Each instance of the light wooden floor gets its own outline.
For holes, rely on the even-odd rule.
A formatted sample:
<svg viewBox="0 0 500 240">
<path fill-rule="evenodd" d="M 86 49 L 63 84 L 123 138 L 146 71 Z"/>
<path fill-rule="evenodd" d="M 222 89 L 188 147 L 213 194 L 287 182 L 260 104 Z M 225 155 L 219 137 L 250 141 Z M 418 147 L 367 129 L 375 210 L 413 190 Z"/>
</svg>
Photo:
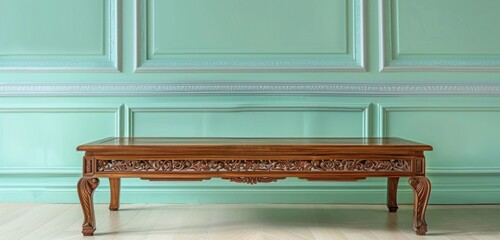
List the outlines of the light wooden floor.
<svg viewBox="0 0 500 240">
<path fill-rule="evenodd" d="M 427 213 L 427 221 L 429 225 L 428 236 L 416 236 L 411 229 L 412 219 L 412 206 L 401 206 L 397 214 L 388 213 L 384 205 L 206 205 L 122 205 L 120 212 L 108 212 L 107 205 L 97 204 L 96 209 L 97 230 L 96 236 L 83 238 L 80 233 L 82 218 L 80 206 L 76 204 L 34 204 L 0 203 L 0 240 L 29 239 L 123 239 L 200 240 L 281 240 L 372 239 L 388 240 L 399 239 L 481 239 L 500 239 L 500 205 L 468 206 L 429 206 Z"/>
</svg>

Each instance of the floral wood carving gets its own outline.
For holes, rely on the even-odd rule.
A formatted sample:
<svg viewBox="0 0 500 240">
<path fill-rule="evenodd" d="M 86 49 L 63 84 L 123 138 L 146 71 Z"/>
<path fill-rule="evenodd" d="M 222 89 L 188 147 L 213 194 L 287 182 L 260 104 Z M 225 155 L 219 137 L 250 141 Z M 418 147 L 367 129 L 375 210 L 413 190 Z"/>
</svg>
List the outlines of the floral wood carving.
<svg viewBox="0 0 500 240">
<path fill-rule="evenodd" d="M 231 182 L 242 183 L 246 183 L 251 185 L 259 183 L 265 183 L 276 182 L 277 180 L 284 179 L 284 178 L 265 177 L 234 177 L 230 178 L 224 178 L 222 179 L 227 179 L 231 181 Z"/>
<path fill-rule="evenodd" d="M 172 172 L 183 171 L 206 172 L 231 172 L 254 171 L 275 171 L 280 172 L 284 171 L 299 172 L 334 172 L 351 171 L 369 172 L 384 171 L 411 172 L 411 160 L 398 159 L 388 160 L 357 160 L 334 159 L 312 160 L 206 160 L 97 160 L 97 172 L 111 172 L 136 171 L 145 172 L 149 171 L 154 172 Z"/>
</svg>

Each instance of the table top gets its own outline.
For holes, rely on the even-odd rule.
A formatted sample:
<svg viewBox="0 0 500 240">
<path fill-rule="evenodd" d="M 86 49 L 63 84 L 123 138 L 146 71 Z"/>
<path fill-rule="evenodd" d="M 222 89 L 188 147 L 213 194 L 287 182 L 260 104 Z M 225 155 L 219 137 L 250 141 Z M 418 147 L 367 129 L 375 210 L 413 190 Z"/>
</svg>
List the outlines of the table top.
<svg viewBox="0 0 500 240">
<path fill-rule="evenodd" d="M 377 149 L 390 148 L 413 149 L 417 151 L 422 151 L 433 150 L 430 145 L 420 143 L 400 138 L 389 137 L 387 138 L 223 138 L 191 137 L 187 138 L 181 137 L 168 138 L 162 137 L 130 137 L 122 138 L 110 137 L 82 145 L 77 148 L 80 151 L 105 150 L 157 148 L 184 148 L 203 147 L 208 148 L 212 147 L 221 148 L 243 148 L 248 150 L 248 148 L 269 147 L 274 147 L 278 148 L 283 147 L 297 147 L 301 148 L 305 147 L 338 148 L 346 149 L 353 148 L 375 148 Z"/>
</svg>

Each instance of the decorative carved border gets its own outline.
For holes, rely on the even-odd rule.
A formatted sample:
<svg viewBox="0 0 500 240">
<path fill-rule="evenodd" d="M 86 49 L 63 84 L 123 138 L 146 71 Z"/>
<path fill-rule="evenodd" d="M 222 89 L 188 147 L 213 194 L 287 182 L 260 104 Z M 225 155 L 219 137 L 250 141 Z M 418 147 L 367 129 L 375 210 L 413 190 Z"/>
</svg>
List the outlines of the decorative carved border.
<svg viewBox="0 0 500 240">
<path fill-rule="evenodd" d="M 0 84 L 0 96 L 118 96 L 161 96 L 184 95 L 242 95 L 246 94 L 257 95 L 334 95 L 357 96 L 428 96 L 457 95 L 480 96 L 500 96 L 500 83 L 373 83 L 342 83 L 320 82 L 215 82 L 208 83 L 203 82 L 193 82 L 189 83 L 41 83 L 12 83 Z"/>
<path fill-rule="evenodd" d="M 90 60 L 77 58 L 78 55 L 72 55 L 76 58 L 71 58 L 71 61 L 65 58 L 44 61 L 36 60 L 0 60 L 0 72 L 48 72 L 46 71 L 55 72 L 117 72 L 121 71 L 121 8 L 122 0 L 103 0 L 105 2 L 109 18 L 104 29 L 108 29 L 108 40 L 106 43 L 106 47 L 107 51 L 105 55 L 106 59 L 100 60 L 101 59 Z"/>
<path fill-rule="evenodd" d="M 283 59 L 273 59 L 269 58 L 257 59 L 251 59 L 243 57 L 236 59 L 211 59 L 207 57 L 203 59 L 188 60 L 178 59 L 170 59 L 152 60 L 147 58 L 147 29 L 144 23 L 147 16 L 146 0 L 135 0 L 135 65 L 135 72 L 155 72 L 190 71 L 292 71 L 366 71 L 365 66 L 365 39 L 364 35 L 365 9 L 365 0 L 352 0 L 353 10 L 352 16 L 353 28 L 352 54 L 342 58 L 336 57 L 307 59 L 303 58 Z"/>
<path fill-rule="evenodd" d="M 405 159 L 381 160 L 351 159 L 333 159 L 311 160 L 210 160 L 204 159 L 202 160 L 97 160 L 96 167 L 96 172 L 100 173 L 113 172 L 257 172 L 261 171 L 268 172 L 342 172 L 346 171 L 351 172 L 412 172 L 412 161 Z"/>
<path fill-rule="evenodd" d="M 232 177 L 230 178 L 224 178 L 222 179 L 226 179 L 232 182 L 240 183 L 244 183 L 252 185 L 259 183 L 269 183 L 284 179 L 285 178 L 266 177 Z"/>
<path fill-rule="evenodd" d="M 472 55 L 453 60 L 441 59 L 437 58 L 431 59 L 433 55 L 426 55 L 431 58 L 422 60 L 417 59 L 397 60 L 392 58 L 393 54 L 392 30 L 391 25 L 392 21 L 391 8 L 392 0 L 379 0 L 379 71 L 460 71 L 500 71 L 500 56 L 496 55 L 494 59 L 479 58 Z"/>
</svg>

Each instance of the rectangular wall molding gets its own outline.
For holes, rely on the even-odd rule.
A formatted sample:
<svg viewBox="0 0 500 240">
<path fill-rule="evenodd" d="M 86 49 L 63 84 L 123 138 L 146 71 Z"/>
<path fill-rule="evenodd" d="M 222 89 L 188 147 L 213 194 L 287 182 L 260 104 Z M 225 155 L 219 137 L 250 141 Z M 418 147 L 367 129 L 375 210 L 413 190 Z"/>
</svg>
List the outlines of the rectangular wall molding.
<svg viewBox="0 0 500 240">
<path fill-rule="evenodd" d="M 312 71 L 365 71 L 364 54 L 364 0 L 345 0 L 346 12 L 347 31 L 335 33 L 334 35 L 344 34 L 347 48 L 345 53 L 341 51 L 329 54 L 305 53 L 297 54 L 289 51 L 281 53 L 258 53 L 259 49 L 251 50 L 246 49 L 222 50 L 213 49 L 206 53 L 193 53 L 194 50 L 203 52 L 208 50 L 183 48 L 177 49 L 173 46 L 167 46 L 168 50 L 173 48 L 172 53 L 154 54 L 158 49 L 152 46 L 160 35 L 154 33 L 162 28 L 152 25 L 156 16 L 150 12 L 151 6 L 158 7 L 154 0 L 135 0 L 136 15 L 135 20 L 135 32 L 136 36 L 135 51 L 135 72 L 207 71 Z M 201 23 L 197 27 L 199 33 L 203 31 Z M 297 15 L 288 21 L 297 21 Z M 177 30 L 178 34 L 190 34 Z M 273 33 L 278 34 L 280 29 L 275 29 Z M 204 22 L 210 22 L 210 19 L 203 19 Z M 280 13 L 276 12 L 273 14 L 285 14 L 285 12 Z M 232 25 L 226 26 L 232 30 Z M 181 31 L 188 31 L 192 29 L 184 29 Z M 262 29 L 261 27 L 255 29 Z"/>
<path fill-rule="evenodd" d="M 492 182 L 496 182 L 497 177 L 493 177 L 500 165 L 497 158 L 498 154 L 498 146 L 497 141 L 500 129 L 497 123 L 500 119 L 500 105 L 491 103 L 466 103 L 450 103 L 446 104 L 430 103 L 387 103 L 378 105 L 378 137 L 400 137 L 430 144 L 435 149 L 426 153 L 427 165 L 430 175 L 444 171 L 451 167 L 455 170 L 455 176 L 449 175 L 445 178 L 436 179 L 433 183 L 441 184 L 453 181 L 462 181 L 457 177 L 473 173 L 477 171 L 483 171 L 483 177 L 489 176 Z"/>
<path fill-rule="evenodd" d="M 26 176 L 33 177 L 37 176 L 54 177 L 66 177 L 68 176 L 73 177 L 82 175 L 82 171 L 81 167 L 77 167 L 55 168 L 14 168 L 0 167 L 0 175 L 4 176 L 8 176 L 13 177 L 11 176 L 19 177 Z"/>
<path fill-rule="evenodd" d="M 240 105 L 242 106 L 227 104 L 216 104 L 212 105 L 204 106 L 195 105 L 188 107 L 164 106 L 160 106 L 156 107 L 152 106 L 143 107 L 135 106 L 128 106 L 127 127 L 127 136 L 134 136 L 136 126 L 135 115 L 142 113 L 147 113 L 151 114 L 160 113 L 208 113 L 212 114 L 223 113 L 238 113 L 261 112 L 275 113 L 284 112 L 293 112 L 297 113 L 308 112 L 328 112 L 332 113 L 337 112 L 357 112 L 361 113 L 360 119 L 361 123 L 361 126 L 359 126 L 360 136 L 366 137 L 369 136 L 370 130 L 370 104 L 346 105 L 310 104 L 304 105 Z M 176 127 L 174 126 L 169 126 L 165 125 L 165 127 Z"/>
<path fill-rule="evenodd" d="M 122 107 L 118 105 L 110 106 L 80 106 L 60 104 L 51 106 L 47 105 L 43 106 L 28 104 L 17 103 L 9 106 L 0 106 L 0 130 L 1 134 L 0 143 L 0 177 L 7 176 L 23 175 L 31 179 L 30 174 L 36 176 L 41 174 L 47 177 L 66 175 L 72 176 L 76 167 L 81 166 L 83 153 L 76 151 L 76 146 L 101 138 L 113 136 L 120 136 L 122 132 Z"/>
<path fill-rule="evenodd" d="M 95 33 L 102 35 L 101 41 L 103 45 L 95 50 L 101 53 L 88 53 L 72 52 L 68 50 L 64 53 L 57 52 L 41 53 L 18 53 L 0 54 L 0 73 L 3 72 L 117 72 L 121 71 L 121 16 L 121 0 L 98 0 L 102 2 L 104 11 L 102 11 L 104 22 L 102 28 L 103 32 Z M 35 16 L 26 16 L 30 22 L 37 21 Z M 67 32 L 62 31 L 51 35 L 56 34 L 62 38 Z M 67 18 L 72 16 L 63 12 L 60 13 Z M 67 3 L 69 7 L 73 7 L 71 3 Z M 84 11 L 84 9 L 78 9 L 78 11 Z M 81 36 L 81 38 L 85 38 L 89 36 Z M 39 39 L 40 43 L 45 40 Z M 69 11 L 77 9 L 69 9 Z M 35 19 L 29 19 L 30 17 Z M 29 31 L 29 29 L 24 30 Z"/>
<path fill-rule="evenodd" d="M 378 116 L 379 116 L 378 123 L 378 128 L 379 132 L 378 137 L 387 137 L 387 119 L 386 115 L 390 112 L 396 112 L 400 111 L 407 112 L 500 112 L 500 106 L 496 105 L 490 106 L 486 104 L 484 105 L 444 105 L 422 104 L 378 104 L 377 108 Z"/>
<path fill-rule="evenodd" d="M 113 135 L 117 137 L 121 136 L 122 130 L 122 116 L 123 106 L 115 107 L 117 106 L 109 107 L 102 107 L 104 106 L 96 107 L 74 106 L 57 106 L 51 107 L 47 105 L 43 106 L 36 106 L 22 105 L 16 106 L 12 105 L 8 106 L 4 106 L 0 105 L 0 114 L 5 113 L 98 113 L 107 112 L 114 113 L 115 121 L 115 130 L 114 128 L 115 135 Z"/>
<path fill-rule="evenodd" d="M 433 1 L 419 2 L 422 11 L 413 7 L 406 7 L 408 12 L 400 12 L 402 4 L 416 4 L 412 2 L 397 0 L 379 0 L 379 71 L 500 71 L 500 49 L 497 44 L 498 40 L 485 41 L 485 38 L 500 37 L 500 35 L 493 33 L 485 25 L 497 26 L 500 22 L 496 17 L 496 13 L 493 9 L 500 7 L 494 0 L 487 2 L 481 0 L 473 2 L 467 1 L 456 1 L 450 0 L 437 2 Z M 487 51 L 478 47 L 472 48 L 474 44 L 489 44 L 491 50 Z M 482 7 L 484 11 L 480 14 L 465 4 L 469 4 Z M 422 20 L 435 19 L 434 25 L 422 26 Z M 432 9 L 440 9 L 440 7 L 451 8 L 455 9 L 444 14 L 439 10 L 428 11 Z M 423 52 L 417 43 L 429 41 L 427 49 Z M 489 19 L 497 19 L 489 22 L 474 19 L 462 20 L 480 16 Z M 479 29 L 488 29 L 488 33 L 481 32 L 473 33 L 468 31 L 479 31 Z M 435 44 L 443 47 L 434 50 L 430 45 Z M 474 35 L 484 40 L 469 39 Z M 465 10 L 471 11 L 470 14 L 459 14 Z M 430 5 L 424 8 L 424 4 Z M 402 19 L 407 21 L 401 23 Z"/>
</svg>

